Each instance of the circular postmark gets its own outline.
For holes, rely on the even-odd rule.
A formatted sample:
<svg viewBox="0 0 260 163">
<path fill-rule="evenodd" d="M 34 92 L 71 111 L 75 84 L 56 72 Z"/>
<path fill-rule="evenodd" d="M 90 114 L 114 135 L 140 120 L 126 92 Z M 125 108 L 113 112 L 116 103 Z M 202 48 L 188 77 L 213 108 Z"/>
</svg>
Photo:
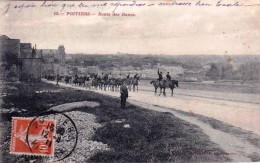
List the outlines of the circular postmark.
<svg viewBox="0 0 260 163">
<path fill-rule="evenodd" d="M 64 159 L 71 155 L 75 148 L 77 144 L 78 138 L 78 133 L 77 128 L 75 124 L 71 118 L 67 115 L 63 113 L 55 111 L 50 111 L 41 114 L 35 118 L 29 123 L 26 136 L 26 142 L 32 154 L 38 155 L 53 156 L 53 161 L 59 161 Z"/>
</svg>

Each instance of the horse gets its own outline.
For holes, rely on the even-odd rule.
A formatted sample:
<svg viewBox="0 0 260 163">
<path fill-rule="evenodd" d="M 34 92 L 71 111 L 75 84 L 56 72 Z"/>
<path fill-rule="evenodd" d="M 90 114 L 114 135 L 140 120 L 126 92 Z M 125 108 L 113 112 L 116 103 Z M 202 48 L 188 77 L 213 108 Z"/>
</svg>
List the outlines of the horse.
<svg viewBox="0 0 260 163">
<path fill-rule="evenodd" d="M 125 82 L 128 87 L 129 91 L 131 91 L 131 87 L 133 82 L 132 83 L 133 79 L 131 76 L 131 78 L 127 78 L 126 77 Z"/>
<path fill-rule="evenodd" d="M 114 78 L 112 78 L 108 80 L 108 86 L 111 91 L 115 91 L 115 87 L 117 87 L 116 79 Z"/>
<path fill-rule="evenodd" d="M 87 77 L 85 80 L 84 84 L 85 88 L 87 88 L 91 89 L 93 81 L 92 80 L 90 77 Z"/>
<path fill-rule="evenodd" d="M 58 86 L 58 83 L 65 77 L 63 76 L 57 75 L 56 78 L 56 83 Z"/>
<path fill-rule="evenodd" d="M 157 89 L 160 88 L 160 93 L 161 95 L 163 89 L 163 95 L 166 96 L 165 90 L 166 88 L 170 88 L 171 90 L 171 96 L 173 96 L 173 89 L 175 88 L 175 84 L 178 88 L 179 85 L 177 80 L 172 80 L 168 81 L 164 80 L 160 82 L 158 80 L 154 80 L 149 83 L 152 84 L 153 84 L 155 88 L 155 94 L 157 94 Z"/>
<path fill-rule="evenodd" d="M 103 80 L 102 78 L 99 82 L 100 87 L 101 91 L 104 87 L 104 91 L 106 91 L 107 87 L 109 84 L 109 80 L 105 78 Z"/>
<path fill-rule="evenodd" d="M 120 86 L 122 86 L 125 81 L 125 79 L 117 78 L 116 80 L 115 78 L 116 89 L 118 90 Z"/>
<path fill-rule="evenodd" d="M 48 74 L 50 75 L 45 75 L 45 78 L 48 80 L 54 81 L 56 76 L 52 74 Z"/>
<path fill-rule="evenodd" d="M 65 83 L 68 84 L 72 78 L 71 76 L 66 75 L 65 78 Z"/>
<path fill-rule="evenodd" d="M 138 75 L 136 78 L 133 78 L 132 83 L 133 87 L 133 91 L 135 91 L 135 87 L 137 87 L 137 92 L 138 90 L 138 86 L 140 78 Z"/>
<path fill-rule="evenodd" d="M 157 90 L 160 86 L 160 84 L 159 80 L 154 80 L 150 82 L 151 85 L 152 83 L 155 89 L 155 92 L 153 93 L 157 94 Z M 160 92 L 161 94 L 161 91 Z"/>
<path fill-rule="evenodd" d="M 72 83 L 73 81 L 72 86 L 74 83 L 76 87 L 77 86 L 79 77 L 76 75 L 73 77 L 73 79 Z"/>
<path fill-rule="evenodd" d="M 98 87 L 98 79 L 93 79 L 92 82 L 92 87 L 97 89 Z"/>
<path fill-rule="evenodd" d="M 77 82 L 78 86 L 81 86 L 83 83 L 83 87 L 85 83 L 84 77 L 80 76 L 77 81 L 78 83 Z"/>
<path fill-rule="evenodd" d="M 103 82 L 101 78 L 102 77 L 98 77 L 96 80 L 97 87 L 102 90 Z"/>
</svg>

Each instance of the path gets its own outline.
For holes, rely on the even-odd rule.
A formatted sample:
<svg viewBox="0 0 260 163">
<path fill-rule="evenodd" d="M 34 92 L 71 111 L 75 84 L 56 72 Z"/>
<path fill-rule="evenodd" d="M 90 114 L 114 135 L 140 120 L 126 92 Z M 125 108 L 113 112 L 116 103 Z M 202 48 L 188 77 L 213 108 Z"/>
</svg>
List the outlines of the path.
<svg viewBox="0 0 260 163">
<path fill-rule="evenodd" d="M 212 142 L 219 144 L 222 149 L 227 153 L 232 153 L 230 156 L 233 161 L 246 161 L 244 162 L 252 161 L 250 156 L 255 155 L 260 155 L 260 147 L 256 147 L 250 144 L 245 140 L 236 137 L 227 133 L 218 130 L 213 128 L 209 125 L 193 117 L 186 116 L 179 113 L 169 108 L 174 108 L 178 110 L 188 111 L 192 111 L 196 113 L 205 113 L 209 117 L 213 117 L 217 119 L 216 117 L 221 117 L 227 120 L 231 119 L 231 122 L 240 122 L 238 123 L 234 123 L 246 127 L 247 125 L 243 125 L 237 118 L 241 118 L 256 123 L 256 124 L 248 124 L 249 126 L 253 125 L 252 129 L 258 129 L 255 131 L 260 131 L 258 127 L 260 120 L 259 115 L 257 120 L 257 117 L 255 122 L 253 117 L 259 114 L 260 116 L 259 105 L 255 104 L 241 103 L 229 101 L 221 100 L 206 99 L 195 97 L 180 97 L 180 95 L 172 97 L 158 97 L 153 95 L 149 92 L 130 92 L 129 94 L 130 96 L 128 101 L 132 104 L 136 105 L 152 110 L 163 112 L 171 112 L 175 116 L 188 122 L 196 125 L 200 127 L 209 137 Z M 107 95 L 115 97 L 119 97 L 119 92 L 104 91 L 98 90 L 90 90 L 98 93 Z M 81 90 L 87 90 L 81 87 L 77 87 L 60 83 L 61 86 L 63 86 Z M 249 114 L 246 116 L 253 116 L 251 119 L 248 117 L 239 117 L 245 114 Z M 50 83 L 54 83 L 56 82 L 44 81 Z M 235 116 L 237 120 L 233 121 Z M 239 112 L 242 112 L 240 116 Z"/>
<path fill-rule="evenodd" d="M 169 112 L 173 114 L 175 116 L 192 124 L 194 124 L 198 126 L 202 129 L 204 133 L 208 135 L 211 141 L 219 145 L 226 153 L 230 154 L 231 159 L 236 162 L 248 162 L 253 161 L 248 157 L 251 155 L 255 152 L 257 152 L 260 156 L 260 148 L 257 148 L 246 141 L 240 139 L 227 133 L 214 129 L 209 125 L 198 120 L 198 119 L 191 117 L 185 116 L 177 112 L 170 109 L 154 106 L 150 104 L 147 104 L 131 100 L 133 101 L 129 102 L 135 105 L 140 106 L 147 109 L 162 112 Z"/>
</svg>

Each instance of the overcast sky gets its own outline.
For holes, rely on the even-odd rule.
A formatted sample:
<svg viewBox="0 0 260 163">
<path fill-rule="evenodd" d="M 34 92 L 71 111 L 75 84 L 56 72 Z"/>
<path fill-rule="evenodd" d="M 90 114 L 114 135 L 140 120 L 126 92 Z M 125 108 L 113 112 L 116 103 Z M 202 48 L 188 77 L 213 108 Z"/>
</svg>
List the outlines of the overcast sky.
<svg viewBox="0 0 260 163">
<path fill-rule="evenodd" d="M 136 17 L 115 17 L 87 16 L 54 16 L 53 12 L 59 10 L 54 8 L 46 9 L 37 8 L 33 9 L 24 9 L 20 12 L 10 9 L 7 15 L 0 17 L 0 34 L 4 34 L 12 38 L 17 38 L 24 42 L 36 43 L 38 49 L 56 49 L 60 45 L 64 45 L 67 53 L 84 53 L 113 54 L 118 52 L 136 54 L 165 54 L 169 55 L 190 54 L 217 54 L 221 55 L 225 54 L 229 55 L 240 54 L 260 54 L 260 7 L 240 7 L 234 8 L 198 7 L 178 7 L 143 7 L 142 8 L 132 7 L 125 8 L 121 7 L 116 10 L 117 13 L 134 13 Z M 98 14 L 98 12 L 106 12 L 111 13 L 114 9 L 108 7 L 101 9 L 65 9 L 64 12 L 71 11 L 83 11 Z M 0 7 L 2 11 L 7 3 L 15 4 L 20 4 L 25 2 L 0 2 Z"/>
</svg>

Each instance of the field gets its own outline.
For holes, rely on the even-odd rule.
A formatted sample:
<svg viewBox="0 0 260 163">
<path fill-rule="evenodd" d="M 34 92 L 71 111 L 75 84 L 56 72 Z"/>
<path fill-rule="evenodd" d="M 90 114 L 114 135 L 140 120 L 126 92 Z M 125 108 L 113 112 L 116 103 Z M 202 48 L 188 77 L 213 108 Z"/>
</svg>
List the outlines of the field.
<svg viewBox="0 0 260 163">
<path fill-rule="evenodd" d="M 83 91 L 71 89 L 44 83 L 31 83 L 27 84 L 21 83 L 6 83 L 2 95 L 1 124 L 1 154 L 2 162 L 21 162 L 36 161 L 40 162 L 48 160 L 37 156 L 24 156 L 10 155 L 9 152 L 11 125 L 11 117 L 32 117 L 42 112 L 48 111 L 51 107 L 72 102 L 91 101 L 98 102 L 100 106 L 93 108 L 85 107 L 81 107 L 68 110 L 64 110 L 64 113 L 80 115 L 86 114 L 95 116 L 94 121 L 100 125 L 94 132 L 89 141 L 102 143 L 107 145 L 110 150 L 102 151 L 98 151 L 85 158 L 84 161 L 103 162 L 157 162 L 161 161 L 166 162 L 193 162 L 204 161 L 209 162 L 213 161 L 215 162 L 230 161 L 229 156 L 222 154 L 224 152 L 218 145 L 211 142 L 208 136 L 204 134 L 200 128 L 176 117 L 169 113 L 164 113 L 146 110 L 141 107 L 129 104 L 125 110 L 120 109 L 119 103 L 119 99 L 87 91 Z M 81 123 L 77 123 L 79 130 L 88 130 Z M 81 144 L 74 152 L 77 153 L 83 150 Z M 124 123 L 114 123 L 116 121 L 124 119 Z M 83 139 L 89 135 L 82 134 L 80 139 Z M 81 156 L 77 155 L 71 155 L 74 159 Z M 127 124 L 131 127 L 126 128 L 123 126 Z M 87 122 L 89 119 L 85 119 Z"/>
</svg>

